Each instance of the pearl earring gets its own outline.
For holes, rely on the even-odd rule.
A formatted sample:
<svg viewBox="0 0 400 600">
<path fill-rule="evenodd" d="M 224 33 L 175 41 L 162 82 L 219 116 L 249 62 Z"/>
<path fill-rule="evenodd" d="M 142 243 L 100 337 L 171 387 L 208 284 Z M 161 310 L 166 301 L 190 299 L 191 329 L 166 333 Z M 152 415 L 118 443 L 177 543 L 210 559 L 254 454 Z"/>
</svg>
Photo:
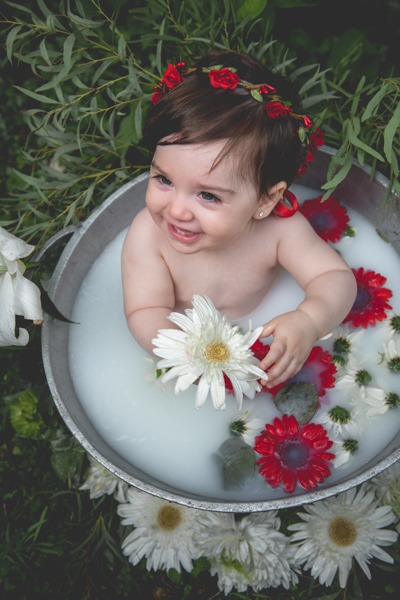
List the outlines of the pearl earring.
<svg viewBox="0 0 400 600">
<path fill-rule="evenodd" d="M 259 212 L 259 216 L 261 219 L 264 215 L 264 212 L 262 211 Z"/>
</svg>

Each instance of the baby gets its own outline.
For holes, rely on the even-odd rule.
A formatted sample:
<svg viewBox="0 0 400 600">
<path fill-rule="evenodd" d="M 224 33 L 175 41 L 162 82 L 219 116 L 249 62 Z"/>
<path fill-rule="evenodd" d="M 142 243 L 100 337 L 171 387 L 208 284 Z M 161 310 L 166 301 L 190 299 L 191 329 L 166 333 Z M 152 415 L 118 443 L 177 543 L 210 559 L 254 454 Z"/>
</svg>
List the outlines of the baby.
<svg viewBox="0 0 400 600">
<path fill-rule="evenodd" d="M 149 352 L 159 329 L 174 327 L 167 318 L 171 311 L 183 311 L 190 307 L 193 294 L 207 295 L 219 311 L 234 321 L 247 315 L 259 305 L 270 289 L 281 267 L 288 271 L 304 290 L 304 299 L 295 310 L 277 316 L 265 324 L 261 337 L 274 336 L 269 351 L 259 364 L 268 374 L 267 386 L 274 387 L 297 373 L 307 358 L 315 342 L 340 323 L 352 307 L 356 294 L 356 283 L 350 268 L 335 251 L 318 236 L 305 218 L 297 210 L 297 201 L 288 189 L 302 165 L 313 123 L 304 113 L 289 83 L 247 55 L 228 51 L 210 53 L 189 69 L 182 63 L 169 66 L 154 94 L 145 136 L 152 158 L 145 207 L 133 220 L 125 240 L 122 253 L 122 266 L 125 312 L 129 328 L 140 345 Z"/>
</svg>

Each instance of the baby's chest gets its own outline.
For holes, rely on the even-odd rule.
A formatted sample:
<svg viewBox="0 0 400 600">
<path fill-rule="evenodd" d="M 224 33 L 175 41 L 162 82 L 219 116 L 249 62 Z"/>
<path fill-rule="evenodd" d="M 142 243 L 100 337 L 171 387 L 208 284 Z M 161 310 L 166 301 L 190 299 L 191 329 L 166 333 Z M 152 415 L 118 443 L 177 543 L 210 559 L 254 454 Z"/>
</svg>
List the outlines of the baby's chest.
<svg viewBox="0 0 400 600">
<path fill-rule="evenodd" d="M 267 292 L 275 277 L 275 269 L 262 268 L 256 261 L 250 261 L 231 260 L 233 261 L 208 262 L 193 264 L 189 269 L 184 260 L 169 268 L 174 283 L 176 306 L 176 310 L 190 306 L 193 294 L 208 295 L 217 308 L 232 319 L 241 317 L 257 306 Z"/>
</svg>

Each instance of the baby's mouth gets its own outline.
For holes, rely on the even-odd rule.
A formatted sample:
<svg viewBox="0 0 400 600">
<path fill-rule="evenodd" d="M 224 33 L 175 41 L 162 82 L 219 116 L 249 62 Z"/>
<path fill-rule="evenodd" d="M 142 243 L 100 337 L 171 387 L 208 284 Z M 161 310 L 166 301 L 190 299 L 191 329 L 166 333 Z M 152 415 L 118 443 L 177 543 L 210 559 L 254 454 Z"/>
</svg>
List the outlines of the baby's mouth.
<svg viewBox="0 0 400 600">
<path fill-rule="evenodd" d="M 185 241 L 190 242 L 197 240 L 200 236 L 200 232 L 196 232 L 184 229 L 170 223 L 168 223 L 168 229 L 172 236 L 177 239 L 181 241 Z"/>
</svg>

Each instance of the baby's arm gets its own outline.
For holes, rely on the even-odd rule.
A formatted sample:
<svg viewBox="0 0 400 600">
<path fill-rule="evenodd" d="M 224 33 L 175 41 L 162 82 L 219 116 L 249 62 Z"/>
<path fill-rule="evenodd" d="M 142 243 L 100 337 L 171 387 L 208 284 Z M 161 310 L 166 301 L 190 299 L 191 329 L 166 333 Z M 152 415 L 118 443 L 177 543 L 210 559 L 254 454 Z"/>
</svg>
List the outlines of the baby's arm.
<svg viewBox="0 0 400 600">
<path fill-rule="evenodd" d="M 122 276 L 125 313 L 130 330 L 137 341 L 144 349 L 151 353 L 153 349 L 151 340 L 156 337 L 158 330 L 162 328 L 174 328 L 173 323 L 166 318 L 174 308 L 175 300 L 174 289 L 168 268 L 158 248 L 156 226 L 145 208 L 137 216 L 132 223 L 125 239 L 122 251 Z"/>
<path fill-rule="evenodd" d="M 296 374 L 302 367 L 316 341 L 328 333 L 344 319 L 353 305 L 357 290 L 356 282 L 352 271 L 335 250 L 326 243 L 317 235 L 304 217 L 299 214 L 279 224 L 278 261 L 285 269 L 293 275 L 305 292 L 305 297 L 296 310 L 281 315 L 266 323 L 261 337 L 273 336 L 273 342 L 267 356 L 260 362 L 260 367 L 268 372 L 267 388 L 275 386 Z"/>
</svg>

